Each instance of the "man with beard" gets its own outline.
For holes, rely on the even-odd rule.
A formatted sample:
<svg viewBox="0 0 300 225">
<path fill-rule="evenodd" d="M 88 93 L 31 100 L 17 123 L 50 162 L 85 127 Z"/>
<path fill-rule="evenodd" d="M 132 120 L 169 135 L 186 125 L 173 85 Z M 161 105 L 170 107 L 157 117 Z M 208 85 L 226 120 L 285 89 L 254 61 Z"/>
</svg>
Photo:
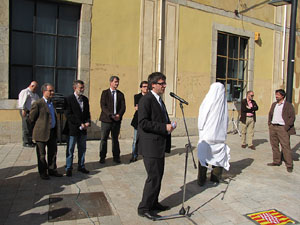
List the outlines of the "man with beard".
<svg viewBox="0 0 300 225">
<path fill-rule="evenodd" d="M 287 168 L 287 171 L 291 173 L 293 170 L 293 165 L 292 152 L 290 146 L 290 135 L 296 134 L 294 125 L 295 117 L 295 111 L 293 105 L 285 100 L 286 93 L 283 89 L 279 89 L 275 91 L 276 101 L 272 105 L 269 113 L 268 120 L 269 129 L 270 141 L 272 147 L 273 157 L 273 162 L 266 165 L 271 166 L 280 166 L 282 162 L 282 155 Z M 281 152 L 279 146 L 279 142 L 281 146 Z"/>
<path fill-rule="evenodd" d="M 68 141 L 66 155 L 66 176 L 72 176 L 72 172 L 73 156 L 76 143 L 77 143 L 78 153 L 78 166 L 77 170 L 86 174 L 90 172 L 85 168 L 86 139 L 87 141 L 87 129 L 90 125 L 90 117 L 91 119 L 90 112 L 89 101 L 87 97 L 83 95 L 84 91 L 84 82 L 80 80 L 75 80 L 73 84 L 74 93 L 66 98 L 66 109 L 65 113 L 67 120 L 65 131 L 69 136 Z"/>
</svg>

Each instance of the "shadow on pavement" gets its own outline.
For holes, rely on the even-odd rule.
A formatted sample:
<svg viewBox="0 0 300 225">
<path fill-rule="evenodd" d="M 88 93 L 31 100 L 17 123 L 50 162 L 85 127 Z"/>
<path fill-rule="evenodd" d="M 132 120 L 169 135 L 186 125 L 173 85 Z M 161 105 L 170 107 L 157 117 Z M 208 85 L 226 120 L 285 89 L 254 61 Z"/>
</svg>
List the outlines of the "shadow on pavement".
<svg viewBox="0 0 300 225">
<path fill-rule="evenodd" d="M 296 152 L 300 150 L 300 142 L 299 142 L 291 149 L 292 151 L 292 157 L 294 161 L 299 161 L 300 157 L 300 154 Z"/>
<path fill-rule="evenodd" d="M 43 180 L 39 177 L 36 164 L 31 166 L 17 166 L 0 169 L 0 211 L 0 224 L 19 224 L 17 225 L 27 224 L 36 225 L 48 222 L 48 212 L 44 213 L 46 208 L 49 204 L 48 195 L 61 192 L 74 183 L 88 178 L 88 176 L 82 174 L 76 176 L 77 180 L 71 179 L 67 177 L 58 178 L 56 177 L 51 177 L 50 180 Z M 59 168 L 58 171 L 62 172 L 65 168 Z M 26 175 L 22 175 L 24 171 L 29 171 Z M 34 170 L 34 172 L 30 172 L 29 170 Z M 64 213 L 68 213 L 67 209 Z"/>
<path fill-rule="evenodd" d="M 257 147 L 258 146 L 267 142 L 269 141 L 266 139 L 254 139 L 253 141 L 253 145 Z"/>
<path fill-rule="evenodd" d="M 248 167 L 253 163 L 254 159 L 250 158 L 246 158 L 235 162 L 230 163 L 230 170 L 228 171 L 224 171 L 222 177 L 223 180 L 229 179 L 229 182 L 225 181 L 228 185 L 230 181 L 237 176 L 242 173 L 243 170 Z M 197 179 L 186 184 L 186 194 L 185 199 L 186 201 L 191 198 L 207 189 L 212 188 L 216 186 L 215 184 L 211 182 L 206 181 L 208 182 L 202 187 L 200 187 L 197 183 Z M 181 190 L 169 196 L 161 201 L 162 204 L 170 206 L 172 208 L 182 204 L 183 185 L 182 187 L 181 185 Z M 221 192 L 217 195 L 219 195 L 224 192 Z M 214 198 L 217 197 L 216 195 Z"/>
</svg>

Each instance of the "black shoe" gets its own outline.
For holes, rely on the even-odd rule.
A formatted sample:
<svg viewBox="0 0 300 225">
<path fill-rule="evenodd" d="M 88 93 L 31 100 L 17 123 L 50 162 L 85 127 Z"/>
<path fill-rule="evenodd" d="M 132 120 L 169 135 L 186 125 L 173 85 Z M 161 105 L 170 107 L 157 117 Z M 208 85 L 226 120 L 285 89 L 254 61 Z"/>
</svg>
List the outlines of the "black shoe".
<svg viewBox="0 0 300 225">
<path fill-rule="evenodd" d="M 84 173 L 84 174 L 88 174 L 90 172 L 84 168 L 78 167 L 78 171 Z"/>
<path fill-rule="evenodd" d="M 156 217 L 153 213 L 149 212 L 138 212 L 138 214 L 139 216 L 147 218 L 147 219 L 155 221 L 157 217 L 157 215 Z"/>
<path fill-rule="evenodd" d="M 105 158 L 100 158 L 99 162 L 100 164 L 104 164 L 105 162 Z"/>
<path fill-rule="evenodd" d="M 71 177 L 72 177 L 72 170 L 70 169 L 69 168 L 66 172 L 66 176 Z"/>
<path fill-rule="evenodd" d="M 35 144 L 33 143 L 25 143 L 24 142 L 23 147 L 30 147 L 31 148 L 35 147 Z"/>
<path fill-rule="evenodd" d="M 287 172 L 292 173 L 293 171 L 293 167 L 287 167 Z"/>
<path fill-rule="evenodd" d="M 267 163 L 267 166 L 280 166 L 281 164 L 282 163 L 279 164 L 275 163 L 271 162 L 273 163 Z"/>
<path fill-rule="evenodd" d="M 121 162 L 119 158 L 117 158 L 113 160 L 115 163 L 120 164 Z"/>
<path fill-rule="evenodd" d="M 49 180 L 51 178 L 46 174 L 40 174 L 41 179 L 45 180 Z"/>
<path fill-rule="evenodd" d="M 132 162 L 136 162 L 137 161 L 137 157 L 132 157 L 129 162 L 132 163 Z"/>
<path fill-rule="evenodd" d="M 159 203 L 158 203 L 152 208 L 153 210 L 164 211 L 168 210 L 171 208 L 169 206 L 165 206 Z"/>
<path fill-rule="evenodd" d="M 203 186 L 205 185 L 206 181 L 207 180 L 197 180 L 197 184 L 202 187 Z"/>
<path fill-rule="evenodd" d="M 63 175 L 58 173 L 57 171 L 49 171 L 49 176 L 60 177 L 64 176 Z"/>
</svg>

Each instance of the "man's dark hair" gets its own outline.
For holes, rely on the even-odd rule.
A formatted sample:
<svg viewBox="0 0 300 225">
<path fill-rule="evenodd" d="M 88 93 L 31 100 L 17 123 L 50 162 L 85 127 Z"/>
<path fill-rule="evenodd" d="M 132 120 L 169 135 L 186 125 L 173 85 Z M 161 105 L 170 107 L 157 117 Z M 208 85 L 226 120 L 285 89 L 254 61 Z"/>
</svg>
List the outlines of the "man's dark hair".
<svg viewBox="0 0 300 225">
<path fill-rule="evenodd" d="M 140 88 L 142 88 L 143 84 L 148 84 L 148 82 L 146 81 L 142 81 L 140 84 Z"/>
<path fill-rule="evenodd" d="M 118 82 L 120 80 L 118 76 L 111 76 L 109 80 L 111 83 L 115 78 Z"/>
<path fill-rule="evenodd" d="M 286 92 L 282 89 L 279 89 L 274 92 L 277 93 L 278 93 L 284 97 L 286 96 Z"/>
<path fill-rule="evenodd" d="M 152 84 L 155 84 L 161 79 L 165 81 L 166 80 L 166 76 L 163 73 L 159 72 L 154 72 L 148 76 L 148 89 L 151 90 L 152 90 Z"/>
<path fill-rule="evenodd" d="M 44 83 L 41 87 L 41 91 L 42 93 L 47 90 L 47 86 L 50 86 L 55 87 L 50 83 Z"/>
<path fill-rule="evenodd" d="M 76 86 L 77 86 L 77 84 L 85 85 L 83 84 L 85 83 L 81 80 L 77 80 L 73 81 L 73 87 Z"/>
</svg>

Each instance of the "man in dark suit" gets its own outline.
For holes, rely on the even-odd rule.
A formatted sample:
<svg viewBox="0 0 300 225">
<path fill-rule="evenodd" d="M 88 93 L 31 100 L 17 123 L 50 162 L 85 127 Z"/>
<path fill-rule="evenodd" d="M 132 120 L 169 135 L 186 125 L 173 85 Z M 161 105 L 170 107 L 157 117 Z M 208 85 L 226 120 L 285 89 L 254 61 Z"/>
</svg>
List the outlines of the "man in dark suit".
<svg viewBox="0 0 300 225">
<path fill-rule="evenodd" d="M 155 215 L 153 214 L 153 210 L 163 211 L 169 209 L 169 207 L 161 205 L 158 201 L 159 194 L 161 186 L 161 181 L 163 176 L 164 170 L 165 152 L 170 153 L 171 145 L 171 132 L 175 129 L 176 125 L 175 122 L 171 125 L 165 105 L 161 98 L 165 91 L 166 85 L 166 78 L 164 74 L 156 72 L 149 75 L 148 80 L 149 92 L 139 101 L 138 120 L 138 133 L 137 141 L 139 152 L 143 157 L 145 168 L 148 176 L 145 183 L 142 200 L 138 207 L 138 215 L 152 220 L 155 219 Z"/>
<path fill-rule="evenodd" d="M 126 110 L 124 94 L 117 89 L 119 85 L 119 77 L 115 76 L 111 76 L 109 80 L 110 82 L 110 88 L 102 92 L 100 103 L 102 111 L 100 115 L 101 127 L 101 131 L 100 154 L 100 163 L 104 165 L 107 152 L 107 140 L 110 132 L 111 132 L 112 142 L 112 147 L 113 159 L 115 163 L 121 163 L 120 158 L 120 150 L 118 138 L 120 131 L 122 117 Z"/>
<path fill-rule="evenodd" d="M 62 175 L 57 172 L 56 158 L 57 152 L 57 120 L 56 111 L 51 100 L 54 95 L 54 86 L 46 82 L 41 88 L 43 94 L 42 98 L 33 103 L 31 110 L 29 114 L 29 121 L 33 127 L 33 133 L 32 138 L 36 143 L 36 147 L 38 166 L 38 170 L 41 178 L 47 180 L 49 179 L 49 176 L 61 177 Z M 48 164 L 45 158 L 46 154 L 46 145 L 47 147 L 47 154 Z"/>
<path fill-rule="evenodd" d="M 282 158 L 284 160 L 288 171 L 290 174 L 293 170 L 293 166 L 292 151 L 290 147 L 290 135 L 296 134 L 294 125 L 295 117 L 295 111 L 293 105 L 285 100 L 286 93 L 283 89 L 279 89 L 275 91 L 276 98 L 276 102 L 273 103 L 269 112 L 268 120 L 270 141 L 272 147 L 273 157 L 273 162 L 266 165 L 271 166 L 280 166 L 282 162 Z M 279 147 L 279 142 L 281 146 L 281 153 Z"/>
<path fill-rule="evenodd" d="M 148 82 L 146 81 L 142 81 L 140 84 L 141 93 L 134 95 L 134 104 L 135 112 L 133 118 L 130 125 L 134 127 L 134 134 L 132 146 L 132 156 L 130 160 L 130 162 L 134 162 L 137 161 L 138 153 L 136 146 L 136 142 L 138 125 L 138 104 L 140 100 L 143 96 L 147 94 L 148 90 Z"/>
<path fill-rule="evenodd" d="M 85 168 L 86 139 L 87 141 L 87 129 L 90 125 L 90 121 L 91 115 L 90 117 L 89 101 L 87 97 L 83 95 L 84 91 L 84 82 L 80 80 L 73 81 L 74 94 L 71 95 L 66 98 L 66 108 L 65 113 L 67 120 L 65 131 L 69 136 L 68 141 L 66 153 L 66 176 L 72 176 L 72 172 L 73 156 L 76 143 L 77 143 L 78 153 L 78 171 L 86 174 L 90 172 Z"/>
</svg>

